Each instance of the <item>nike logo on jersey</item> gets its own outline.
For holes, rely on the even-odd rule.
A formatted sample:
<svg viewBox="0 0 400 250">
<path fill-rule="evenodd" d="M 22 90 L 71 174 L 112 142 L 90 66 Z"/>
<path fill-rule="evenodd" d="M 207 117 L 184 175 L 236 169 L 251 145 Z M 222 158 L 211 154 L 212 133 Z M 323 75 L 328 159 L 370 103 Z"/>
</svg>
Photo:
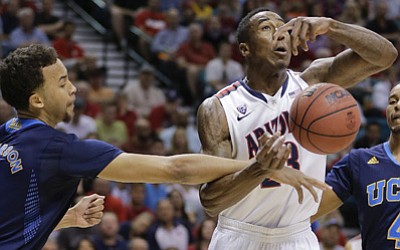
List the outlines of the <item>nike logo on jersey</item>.
<svg viewBox="0 0 400 250">
<path fill-rule="evenodd" d="M 244 115 L 238 115 L 237 117 L 237 121 L 240 121 L 244 118 L 251 114 L 251 112 L 248 113 Z"/>
<path fill-rule="evenodd" d="M 368 160 L 367 164 L 373 165 L 374 164 L 379 164 L 379 162 L 375 156 L 372 157 L 372 158 Z"/>
</svg>

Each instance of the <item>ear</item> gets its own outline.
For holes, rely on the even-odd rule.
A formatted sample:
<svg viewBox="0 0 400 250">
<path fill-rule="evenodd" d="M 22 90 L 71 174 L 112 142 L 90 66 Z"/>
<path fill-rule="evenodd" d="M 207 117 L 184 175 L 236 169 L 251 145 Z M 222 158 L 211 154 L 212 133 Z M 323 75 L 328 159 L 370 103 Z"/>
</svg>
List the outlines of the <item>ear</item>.
<svg viewBox="0 0 400 250">
<path fill-rule="evenodd" d="M 36 109 L 40 109 L 44 107 L 43 99 L 42 98 L 38 93 L 36 93 L 32 94 L 29 98 L 29 102 L 30 106 Z"/>
<path fill-rule="evenodd" d="M 239 45 L 239 49 L 243 57 L 245 57 L 249 55 L 250 53 L 250 51 L 248 45 L 245 43 L 240 43 Z"/>
</svg>

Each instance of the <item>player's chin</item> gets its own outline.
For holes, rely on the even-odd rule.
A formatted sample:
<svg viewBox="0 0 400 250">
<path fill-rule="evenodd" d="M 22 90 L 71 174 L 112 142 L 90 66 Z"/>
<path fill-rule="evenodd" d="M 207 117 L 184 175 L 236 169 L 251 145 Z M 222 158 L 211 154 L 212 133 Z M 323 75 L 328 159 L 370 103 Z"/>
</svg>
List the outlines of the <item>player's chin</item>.
<svg viewBox="0 0 400 250">
<path fill-rule="evenodd" d="M 395 134 L 400 135 L 400 125 L 394 125 L 390 127 L 392 133 Z"/>
<path fill-rule="evenodd" d="M 71 121 L 74 114 L 74 112 L 72 111 L 67 111 L 63 119 L 63 122 L 68 123 Z"/>
</svg>

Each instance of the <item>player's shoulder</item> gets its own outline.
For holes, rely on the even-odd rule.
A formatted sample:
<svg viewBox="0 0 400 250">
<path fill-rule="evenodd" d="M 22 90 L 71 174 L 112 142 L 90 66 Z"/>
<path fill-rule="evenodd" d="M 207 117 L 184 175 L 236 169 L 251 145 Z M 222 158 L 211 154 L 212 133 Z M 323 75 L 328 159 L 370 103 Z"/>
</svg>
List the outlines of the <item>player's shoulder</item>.
<svg viewBox="0 0 400 250">
<path fill-rule="evenodd" d="M 350 151 L 349 156 L 350 158 L 355 159 L 360 163 L 364 162 L 368 163 L 371 158 L 372 160 L 375 156 L 376 157 L 380 158 L 385 155 L 385 153 L 384 144 L 378 144 L 378 145 L 368 148 L 361 148 L 353 149 Z"/>
<path fill-rule="evenodd" d="M 238 80 L 226 86 L 217 92 L 214 96 L 215 97 L 219 99 L 222 99 L 229 96 L 232 96 L 233 93 L 237 93 L 237 91 L 239 88 L 239 87 L 243 85 L 243 82 L 240 80 Z"/>
</svg>

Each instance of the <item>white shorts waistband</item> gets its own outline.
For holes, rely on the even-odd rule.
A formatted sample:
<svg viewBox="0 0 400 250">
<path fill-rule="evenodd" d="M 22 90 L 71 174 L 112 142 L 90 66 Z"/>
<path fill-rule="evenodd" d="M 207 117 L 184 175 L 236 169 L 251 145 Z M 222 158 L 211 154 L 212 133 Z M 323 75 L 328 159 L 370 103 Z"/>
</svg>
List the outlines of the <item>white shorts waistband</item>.
<svg viewBox="0 0 400 250">
<path fill-rule="evenodd" d="M 294 224 L 286 227 L 276 228 L 269 228 L 255 225 L 243 222 L 225 217 L 220 214 L 217 226 L 219 230 L 227 230 L 249 235 L 253 237 L 259 237 L 263 239 L 269 239 L 268 242 L 280 241 L 282 237 L 288 240 L 296 238 L 300 235 L 302 235 L 307 232 L 311 232 L 311 228 L 309 220 Z"/>
</svg>

